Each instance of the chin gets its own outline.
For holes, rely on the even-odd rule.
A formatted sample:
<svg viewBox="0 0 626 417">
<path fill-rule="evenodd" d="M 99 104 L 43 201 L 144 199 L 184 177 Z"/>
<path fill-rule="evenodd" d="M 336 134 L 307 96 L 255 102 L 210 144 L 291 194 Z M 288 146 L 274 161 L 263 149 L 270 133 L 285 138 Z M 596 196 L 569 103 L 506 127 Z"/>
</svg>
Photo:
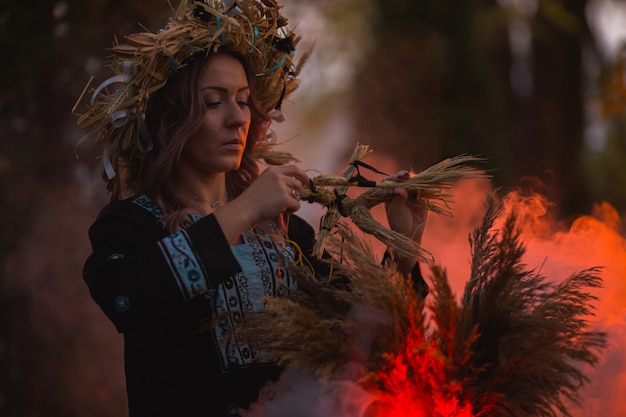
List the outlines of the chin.
<svg viewBox="0 0 626 417">
<path fill-rule="evenodd" d="M 220 171 L 225 172 L 231 172 L 235 171 L 239 169 L 241 165 L 240 160 L 239 162 L 231 164 L 227 164 L 223 165 L 223 169 L 220 169 Z"/>
<path fill-rule="evenodd" d="M 214 162 L 215 171 L 222 172 L 229 172 L 237 170 L 241 165 L 242 158 L 225 158 Z"/>
</svg>

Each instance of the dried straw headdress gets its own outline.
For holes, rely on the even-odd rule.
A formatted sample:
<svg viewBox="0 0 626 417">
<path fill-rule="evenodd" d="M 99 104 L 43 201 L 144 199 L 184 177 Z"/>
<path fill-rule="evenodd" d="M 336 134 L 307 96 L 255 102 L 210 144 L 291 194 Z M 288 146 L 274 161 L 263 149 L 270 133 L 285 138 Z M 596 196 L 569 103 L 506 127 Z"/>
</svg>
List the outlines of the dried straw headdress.
<svg viewBox="0 0 626 417">
<path fill-rule="evenodd" d="M 255 76 L 253 81 L 256 99 L 263 110 L 268 113 L 280 109 L 283 99 L 298 87 L 298 75 L 309 53 L 302 54 L 297 64 L 294 58 L 295 48 L 300 38 L 287 28 L 287 19 L 281 15 L 281 6 L 274 0 L 182 0 L 165 27 L 156 33 L 144 32 L 126 35 L 126 43 L 115 44 L 110 50 L 114 53 L 110 63 L 115 75 L 105 81 L 92 91 L 84 113 L 79 116 L 78 127 L 89 128 L 104 145 L 103 161 L 106 174 L 110 181 L 119 171 L 120 158 L 140 155 L 150 151 L 153 146 L 145 125 L 146 112 L 156 92 L 164 87 L 169 77 L 176 73 L 198 55 L 217 51 L 222 46 L 242 56 Z M 78 101 L 82 101 L 90 84 Z"/>
</svg>

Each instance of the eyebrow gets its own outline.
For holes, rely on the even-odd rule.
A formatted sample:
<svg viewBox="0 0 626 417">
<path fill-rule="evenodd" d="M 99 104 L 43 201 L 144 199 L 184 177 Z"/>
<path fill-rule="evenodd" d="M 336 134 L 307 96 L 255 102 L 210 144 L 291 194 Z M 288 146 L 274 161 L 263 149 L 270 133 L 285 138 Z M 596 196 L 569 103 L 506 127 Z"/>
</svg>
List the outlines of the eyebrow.
<svg viewBox="0 0 626 417">
<path fill-rule="evenodd" d="M 228 92 L 228 89 L 226 88 L 215 86 L 207 86 L 201 88 L 201 91 L 210 90 L 214 90 L 226 93 Z M 241 92 L 243 91 L 250 90 L 250 87 L 248 86 L 244 86 L 237 90 L 237 92 Z"/>
</svg>

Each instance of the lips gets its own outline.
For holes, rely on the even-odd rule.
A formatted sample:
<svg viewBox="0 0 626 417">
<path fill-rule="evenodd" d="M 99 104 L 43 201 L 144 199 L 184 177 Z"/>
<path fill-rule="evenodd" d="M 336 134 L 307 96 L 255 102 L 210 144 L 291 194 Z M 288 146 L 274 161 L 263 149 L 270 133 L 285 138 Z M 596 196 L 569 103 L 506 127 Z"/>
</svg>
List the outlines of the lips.
<svg viewBox="0 0 626 417">
<path fill-rule="evenodd" d="M 243 141 L 240 139 L 234 139 L 232 140 L 224 143 L 222 146 L 228 149 L 239 151 L 243 146 Z"/>
</svg>

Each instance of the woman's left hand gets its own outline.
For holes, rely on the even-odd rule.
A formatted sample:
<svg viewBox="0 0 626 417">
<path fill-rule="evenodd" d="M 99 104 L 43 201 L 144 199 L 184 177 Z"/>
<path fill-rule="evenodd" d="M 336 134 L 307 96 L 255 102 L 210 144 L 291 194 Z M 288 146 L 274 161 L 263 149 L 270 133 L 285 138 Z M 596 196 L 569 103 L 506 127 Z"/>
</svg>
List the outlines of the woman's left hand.
<svg viewBox="0 0 626 417">
<path fill-rule="evenodd" d="M 394 196 L 390 201 L 385 203 L 388 223 L 391 229 L 412 239 L 416 244 L 421 245 L 422 238 L 428 217 L 429 210 L 421 204 L 413 204 L 411 200 L 416 201 L 420 199 L 419 192 L 409 192 L 406 188 L 398 187 L 393 190 Z M 416 258 L 408 257 L 394 256 L 399 271 L 412 278 L 416 289 L 425 297 L 428 292 L 428 286 L 422 278 L 419 266 Z M 401 171 L 385 179 L 400 182 L 410 179 L 410 173 L 407 171 Z"/>
<path fill-rule="evenodd" d="M 419 205 L 409 203 L 409 199 L 415 200 L 419 199 L 419 194 L 414 192 L 409 192 L 404 188 L 398 187 L 393 190 L 394 196 L 390 202 L 386 202 L 385 206 L 388 222 L 391 229 L 408 237 L 418 244 L 422 243 L 421 242 L 428 216 L 428 209 Z M 385 179 L 398 182 L 407 181 L 410 177 L 409 171 L 401 171 Z"/>
</svg>

